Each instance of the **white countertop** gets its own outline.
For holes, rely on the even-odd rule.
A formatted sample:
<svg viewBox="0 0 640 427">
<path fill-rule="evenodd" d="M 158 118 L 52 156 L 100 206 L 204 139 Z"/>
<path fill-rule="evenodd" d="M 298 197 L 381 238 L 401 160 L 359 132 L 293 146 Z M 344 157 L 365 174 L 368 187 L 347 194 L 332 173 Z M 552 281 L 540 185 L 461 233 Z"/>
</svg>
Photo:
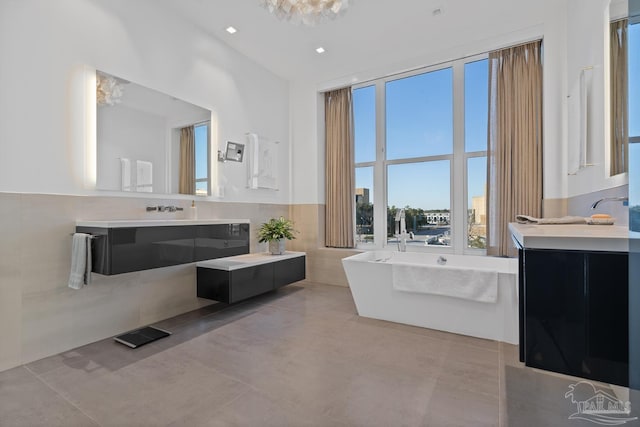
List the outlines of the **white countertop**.
<svg viewBox="0 0 640 427">
<path fill-rule="evenodd" d="M 541 225 L 529 224 L 509 223 L 509 229 L 513 237 L 526 249 L 546 249 L 569 250 L 628 252 L 629 246 L 629 227 L 612 225 L 558 224 Z"/>
<path fill-rule="evenodd" d="M 111 228 L 138 227 L 178 226 L 191 225 L 204 225 L 227 224 L 250 223 L 250 219 L 159 219 L 155 220 L 76 220 L 76 226 L 88 227 Z"/>
<path fill-rule="evenodd" d="M 289 259 L 305 256 L 306 252 L 299 252 L 287 251 L 281 255 L 272 255 L 267 252 L 247 254 L 221 258 L 198 262 L 196 267 L 210 268 L 220 270 L 230 271 L 252 266 Z"/>
</svg>

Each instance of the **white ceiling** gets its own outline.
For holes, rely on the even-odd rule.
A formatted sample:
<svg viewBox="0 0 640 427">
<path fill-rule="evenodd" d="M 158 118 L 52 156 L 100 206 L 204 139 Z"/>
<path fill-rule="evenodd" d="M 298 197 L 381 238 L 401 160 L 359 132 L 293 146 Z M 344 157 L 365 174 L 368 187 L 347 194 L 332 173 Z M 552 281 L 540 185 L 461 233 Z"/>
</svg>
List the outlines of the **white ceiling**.
<svg viewBox="0 0 640 427">
<path fill-rule="evenodd" d="M 347 13 L 335 20 L 312 27 L 281 21 L 260 6 L 258 0 L 158 0 L 156 4 L 162 4 L 276 74 L 288 80 L 308 80 L 318 83 L 351 76 L 358 72 L 376 69 L 389 64 L 400 63 L 438 49 L 456 46 L 462 41 L 492 37 L 495 33 L 496 18 L 500 17 L 501 32 L 507 33 L 518 29 L 517 17 L 533 13 L 537 17 L 545 2 L 525 0 L 351 0 Z M 231 36 L 224 29 L 231 25 L 239 30 Z M 315 52 L 317 46 L 325 47 L 326 53 L 320 55 Z M 435 17 L 433 11 L 438 8 L 443 11 Z"/>
</svg>

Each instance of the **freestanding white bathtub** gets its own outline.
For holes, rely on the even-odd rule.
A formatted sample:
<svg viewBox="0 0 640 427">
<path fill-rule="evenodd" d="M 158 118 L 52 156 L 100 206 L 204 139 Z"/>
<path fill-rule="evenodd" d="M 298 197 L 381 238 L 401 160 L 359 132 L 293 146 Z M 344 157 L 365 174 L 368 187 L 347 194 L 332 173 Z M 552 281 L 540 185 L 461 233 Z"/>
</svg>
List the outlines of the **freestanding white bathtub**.
<svg viewBox="0 0 640 427">
<path fill-rule="evenodd" d="M 342 261 L 359 315 L 372 318 L 401 323 L 515 344 L 518 344 L 518 316 L 517 277 L 518 267 L 516 259 L 460 255 L 442 255 L 446 260 L 446 265 L 438 265 L 439 254 L 408 252 L 371 251 L 344 258 Z M 442 268 L 476 269 L 482 271 L 497 271 L 497 299 L 495 303 L 490 303 L 432 294 L 407 292 L 394 289 L 392 268 L 393 262 L 412 265 L 430 265 Z"/>
</svg>

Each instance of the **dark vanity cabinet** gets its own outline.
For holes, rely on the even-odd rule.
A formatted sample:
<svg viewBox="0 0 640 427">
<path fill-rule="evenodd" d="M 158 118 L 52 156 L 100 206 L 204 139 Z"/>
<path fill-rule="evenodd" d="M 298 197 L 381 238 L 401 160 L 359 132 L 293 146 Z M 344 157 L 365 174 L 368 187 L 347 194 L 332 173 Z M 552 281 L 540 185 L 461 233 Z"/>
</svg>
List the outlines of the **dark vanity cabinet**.
<svg viewBox="0 0 640 427">
<path fill-rule="evenodd" d="M 628 253 L 609 252 L 534 249 L 519 248 L 520 322 L 520 359 L 528 366 L 624 386 L 628 385 Z"/>
<path fill-rule="evenodd" d="M 253 254 L 202 262 L 197 263 L 197 296 L 226 303 L 235 303 L 279 288 L 286 285 L 305 279 L 306 273 L 306 257 L 304 252 L 287 252 L 283 255 Z"/>
<path fill-rule="evenodd" d="M 92 271 L 99 274 L 110 275 L 150 269 L 249 253 L 249 223 L 231 223 L 229 224 L 210 224 L 163 226 L 114 227 L 113 228 L 76 226 L 76 232 L 93 234 L 92 245 Z"/>
</svg>

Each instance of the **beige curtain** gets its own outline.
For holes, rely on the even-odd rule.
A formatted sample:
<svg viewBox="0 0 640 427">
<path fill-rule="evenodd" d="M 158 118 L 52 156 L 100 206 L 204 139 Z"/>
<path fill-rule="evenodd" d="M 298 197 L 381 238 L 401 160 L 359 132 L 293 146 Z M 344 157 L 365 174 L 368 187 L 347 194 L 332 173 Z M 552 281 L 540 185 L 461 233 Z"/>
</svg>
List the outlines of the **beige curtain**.
<svg viewBox="0 0 640 427">
<path fill-rule="evenodd" d="M 488 195 L 487 254 L 499 256 L 515 256 L 516 251 L 511 241 L 508 225 L 519 214 L 542 217 L 542 78 L 541 41 L 537 41 L 493 52 L 489 55 L 490 77 L 488 147 Z"/>
<path fill-rule="evenodd" d="M 627 106 L 628 100 L 627 45 L 627 18 L 610 24 L 610 86 L 611 114 L 610 144 L 611 150 L 611 176 L 628 171 L 628 115 Z"/>
<path fill-rule="evenodd" d="M 179 193 L 184 194 L 195 194 L 195 143 L 194 126 L 189 126 L 181 129 L 180 140 L 180 154 L 179 177 Z"/>
<path fill-rule="evenodd" d="M 344 88 L 325 93 L 325 122 L 326 156 L 325 183 L 326 187 L 325 243 L 326 247 L 349 248 L 354 247 L 354 231 L 353 227 L 354 203 L 354 158 L 352 117 L 351 88 Z"/>
</svg>

